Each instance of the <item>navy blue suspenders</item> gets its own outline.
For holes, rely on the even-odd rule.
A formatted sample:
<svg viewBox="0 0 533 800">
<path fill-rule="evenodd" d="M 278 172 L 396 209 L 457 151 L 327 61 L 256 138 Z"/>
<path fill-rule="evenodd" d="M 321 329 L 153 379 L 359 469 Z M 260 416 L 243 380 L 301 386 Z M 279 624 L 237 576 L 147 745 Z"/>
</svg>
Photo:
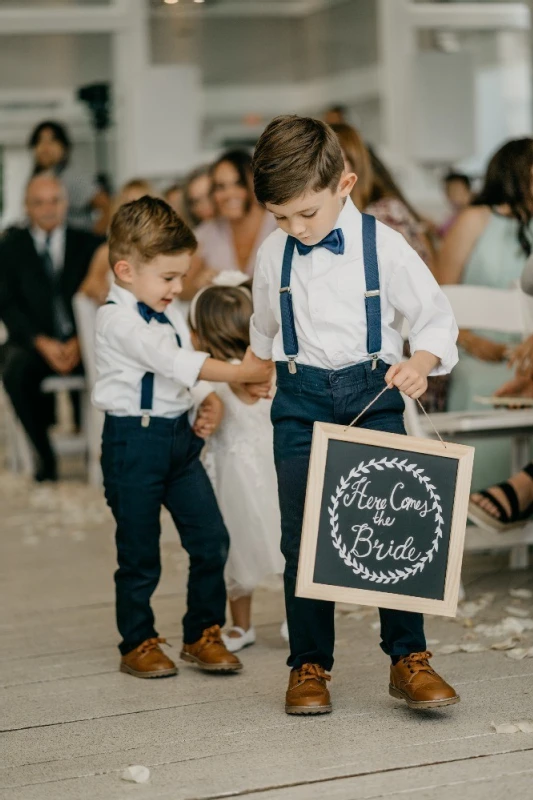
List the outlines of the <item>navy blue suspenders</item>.
<svg viewBox="0 0 533 800">
<path fill-rule="evenodd" d="M 374 370 L 381 350 L 381 317 L 380 284 L 376 242 L 376 218 L 370 215 L 362 214 L 362 231 L 364 268 L 366 289 L 365 294 L 365 305 L 367 324 L 367 348 Z M 294 314 L 290 283 L 291 275 L 293 254 L 296 242 L 295 238 L 288 235 L 283 257 L 281 276 L 280 303 L 282 336 L 285 355 L 287 356 L 289 373 L 295 374 L 297 370 L 296 363 L 299 348 L 294 318 Z"/>
<path fill-rule="evenodd" d="M 141 382 L 141 398 L 140 403 L 141 419 L 142 417 L 141 423 L 143 427 L 148 427 L 150 423 L 150 412 L 153 407 L 154 381 L 154 372 L 146 372 L 143 376 Z M 175 330 L 175 334 L 178 347 L 182 347 L 180 335 Z M 115 304 L 115 302 L 108 300 L 105 304 Z M 173 327 L 171 322 L 168 319 L 168 323 Z"/>
</svg>

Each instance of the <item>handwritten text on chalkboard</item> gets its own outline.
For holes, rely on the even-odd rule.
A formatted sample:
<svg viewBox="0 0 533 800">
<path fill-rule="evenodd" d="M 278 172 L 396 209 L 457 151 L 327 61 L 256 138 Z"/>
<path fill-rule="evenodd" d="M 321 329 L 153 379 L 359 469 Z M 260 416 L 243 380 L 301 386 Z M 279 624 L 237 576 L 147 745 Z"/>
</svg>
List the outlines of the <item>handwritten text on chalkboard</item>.
<svg viewBox="0 0 533 800">
<path fill-rule="evenodd" d="M 333 543 L 347 566 L 351 567 L 354 573 L 371 582 L 395 584 L 423 570 L 427 561 L 431 562 L 439 546 L 439 541 L 442 537 L 442 510 L 439 496 L 429 476 L 424 474 L 424 470 L 406 459 L 384 457 L 360 463 L 357 467 L 352 469 L 346 479 L 341 476 L 336 493 L 331 499 L 329 510 Z M 435 524 L 434 533 L 430 548 L 424 552 L 416 548 L 412 534 L 397 540 L 386 534 L 379 534 L 379 527 L 394 528 L 398 517 L 415 514 L 421 518 L 426 518 L 430 512 Z M 423 486 L 427 493 L 427 499 L 420 499 L 411 496 L 406 489 L 405 477 L 392 485 L 386 496 L 371 495 L 372 481 L 370 477 L 373 470 L 380 471 L 391 470 L 411 476 Z M 371 524 L 365 521 L 351 526 L 352 537 L 350 550 L 339 529 L 339 504 L 341 500 L 345 507 L 353 506 L 360 512 L 371 512 Z M 387 571 L 370 569 L 364 563 L 370 556 L 378 562 L 390 560 L 404 566 Z M 406 527 L 403 519 L 400 529 Z"/>
<path fill-rule="evenodd" d="M 395 434 L 315 423 L 296 593 L 303 597 L 378 605 L 384 607 L 454 615 L 456 607 L 474 449 L 459 445 L 412 438 Z"/>
</svg>

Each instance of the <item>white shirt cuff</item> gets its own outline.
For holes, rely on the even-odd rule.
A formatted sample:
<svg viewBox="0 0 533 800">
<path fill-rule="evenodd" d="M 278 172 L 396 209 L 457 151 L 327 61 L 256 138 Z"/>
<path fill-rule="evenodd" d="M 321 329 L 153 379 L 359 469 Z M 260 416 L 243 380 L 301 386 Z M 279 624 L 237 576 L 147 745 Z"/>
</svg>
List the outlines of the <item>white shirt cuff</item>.
<svg viewBox="0 0 533 800">
<path fill-rule="evenodd" d="M 199 374 L 205 362 L 210 355 L 204 352 L 184 350 L 180 348 L 175 356 L 173 369 L 175 380 L 190 389 L 197 383 Z"/>
<path fill-rule="evenodd" d="M 456 344 L 450 338 L 450 334 L 443 332 L 440 336 L 438 331 L 420 333 L 415 339 L 411 341 L 411 353 L 423 350 L 431 353 L 440 359 L 440 363 L 431 371 L 430 376 L 439 376 L 449 374 L 458 362 L 459 358 Z"/>
<path fill-rule="evenodd" d="M 264 334 L 259 332 L 255 326 L 253 315 L 250 322 L 250 341 L 251 349 L 258 358 L 265 360 L 269 360 L 272 358 L 273 338 L 269 337 Z"/>
</svg>

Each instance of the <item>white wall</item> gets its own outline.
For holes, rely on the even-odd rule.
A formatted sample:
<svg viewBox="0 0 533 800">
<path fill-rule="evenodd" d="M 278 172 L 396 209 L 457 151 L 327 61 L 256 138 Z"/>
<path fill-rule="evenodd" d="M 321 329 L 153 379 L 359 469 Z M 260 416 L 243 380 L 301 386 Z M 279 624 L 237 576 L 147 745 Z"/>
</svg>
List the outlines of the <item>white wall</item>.
<svg viewBox="0 0 533 800">
<path fill-rule="evenodd" d="M 186 112 L 182 116 L 187 147 L 170 134 L 158 146 L 156 163 L 137 158 L 138 167 L 159 175 L 168 161 L 168 177 L 184 172 L 192 161 L 219 147 L 224 138 L 255 137 L 270 117 L 284 111 L 318 114 L 331 102 L 341 102 L 348 107 L 350 119 L 371 143 L 382 143 L 382 111 L 375 0 L 347 0 L 305 17 L 259 17 L 237 18 L 164 14 L 160 11 L 149 19 L 150 59 L 155 68 L 195 65 L 202 79 L 203 126 Z M 460 72 L 467 56 L 472 64 L 463 86 L 456 77 L 457 92 L 448 91 L 445 110 L 436 74 L 421 70 L 419 98 L 423 98 L 423 119 L 418 121 L 418 149 L 434 162 L 462 157 L 465 165 L 477 170 L 501 139 L 530 130 L 529 44 L 522 34 L 478 34 L 473 32 L 459 35 L 461 55 L 448 55 L 451 72 Z M 86 109 L 74 101 L 75 89 L 83 84 L 113 79 L 111 37 L 103 34 L 0 37 L 0 142 L 15 148 L 22 146 L 33 124 L 44 117 L 57 117 L 68 122 L 84 154 L 81 159 L 88 164 L 91 159 L 91 132 Z M 192 83 L 179 101 L 186 108 L 196 108 Z M 148 119 L 142 119 L 137 139 L 146 144 Z M 444 110 L 447 123 L 446 136 L 442 136 L 444 127 L 438 123 Z M 431 36 L 419 39 L 419 47 L 427 49 Z M 466 89 L 473 85 L 474 102 Z M 252 125 L 245 119 L 256 116 Z M 388 155 L 394 160 L 393 146 Z"/>
</svg>

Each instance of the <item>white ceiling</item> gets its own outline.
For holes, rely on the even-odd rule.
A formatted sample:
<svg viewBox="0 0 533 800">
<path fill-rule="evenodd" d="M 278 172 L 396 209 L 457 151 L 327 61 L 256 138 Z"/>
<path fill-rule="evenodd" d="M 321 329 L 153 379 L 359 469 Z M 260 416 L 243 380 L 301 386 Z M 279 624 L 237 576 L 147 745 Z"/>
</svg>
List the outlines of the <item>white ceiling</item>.
<svg viewBox="0 0 533 800">
<path fill-rule="evenodd" d="M 152 11 L 158 16 L 162 14 L 174 14 L 179 15 L 200 14 L 223 17 L 237 16 L 242 17 L 291 17 L 306 16 L 321 10 L 350 2 L 350 0 L 204 0 L 204 4 L 196 3 L 192 0 L 181 0 L 171 5 L 165 4 L 163 0 L 150 0 Z"/>
</svg>

